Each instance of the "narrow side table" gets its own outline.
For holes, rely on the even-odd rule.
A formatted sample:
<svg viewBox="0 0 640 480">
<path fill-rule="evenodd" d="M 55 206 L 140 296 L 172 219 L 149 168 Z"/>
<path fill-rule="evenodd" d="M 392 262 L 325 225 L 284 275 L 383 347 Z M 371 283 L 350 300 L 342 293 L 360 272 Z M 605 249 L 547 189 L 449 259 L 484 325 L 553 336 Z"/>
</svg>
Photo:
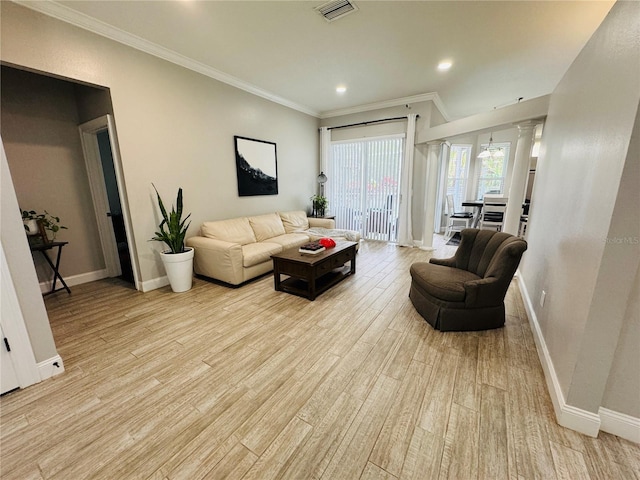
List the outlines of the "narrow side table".
<svg viewBox="0 0 640 480">
<path fill-rule="evenodd" d="M 52 287 L 50 291 L 43 294 L 45 296 L 64 289 L 70 294 L 72 293 L 59 272 L 59 266 L 61 258 L 62 247 L 68 244 L 68 242 L 55 242 L 29 245 L 32 252 L 41 252 L 45 259 L 52 269 L 54 274 L 53 278 Z M 58 248 L 55 265 L 50 258 L 47 254 L 46 251 L 54 248 L 54 246 Z M 64 287 L 56 289 L 56 285 L 58 278 Z"/>
</svg>

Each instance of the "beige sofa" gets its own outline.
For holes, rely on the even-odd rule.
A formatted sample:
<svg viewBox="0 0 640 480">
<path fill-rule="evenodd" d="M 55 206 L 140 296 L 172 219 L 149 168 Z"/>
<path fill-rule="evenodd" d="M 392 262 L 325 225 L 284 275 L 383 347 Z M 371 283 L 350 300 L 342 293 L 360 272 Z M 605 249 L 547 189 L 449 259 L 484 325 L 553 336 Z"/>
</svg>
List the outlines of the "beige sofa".
<svg viewBox="0 0 640 480">
<path fill-rule="evenodd" d="M 273 270 L 271 255 L 279 253 L 288 248 L 297 247 L 307 242 L 326 236 L 339 240 L 344 239 L 359 242 L 360 237 L 357 232 L 345 230 L 335 230 L 335 223 L 334 219 L 308 218 L 305 211 L 293 211 L 266 214 L 252 217 L 242 217 L 218 221 L 204 222 L 201 227 L 200 235 L 187 238 L 186 245 L 195 249 L 194 268 L 196 274 L 216 279 L 229 284 L 237 285 Z"/>
</svg>

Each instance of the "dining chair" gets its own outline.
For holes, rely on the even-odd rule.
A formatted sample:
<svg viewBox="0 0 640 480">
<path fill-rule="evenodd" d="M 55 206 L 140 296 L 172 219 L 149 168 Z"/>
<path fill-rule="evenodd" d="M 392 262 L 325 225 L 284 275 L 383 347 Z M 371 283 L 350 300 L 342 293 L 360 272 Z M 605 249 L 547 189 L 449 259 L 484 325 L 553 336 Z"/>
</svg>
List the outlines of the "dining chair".
<svg viewBox="0 0 640 480">
<path fill-rule="evenodd" d="M 485 194 L 483 200 L 482 218 L 480 224 L 480 229 L 487 229 L 491 230 L 502 231 L 504 224 L 506 210 L 508 202 L 508 198 L 501 195 Z"/>
<path fill-rule="evenodd" d="M 473 213 L 469 212 L 455 212 L 454 201 L 454 196 L 451 194 L 447 194 L 446 199 L 448 218 L 447 226 L 445 232 L 445 238 L 450 238 L 454 232 L 460 232 L 465 228 L 469 228 L 473 219 Z"/>
</svg>

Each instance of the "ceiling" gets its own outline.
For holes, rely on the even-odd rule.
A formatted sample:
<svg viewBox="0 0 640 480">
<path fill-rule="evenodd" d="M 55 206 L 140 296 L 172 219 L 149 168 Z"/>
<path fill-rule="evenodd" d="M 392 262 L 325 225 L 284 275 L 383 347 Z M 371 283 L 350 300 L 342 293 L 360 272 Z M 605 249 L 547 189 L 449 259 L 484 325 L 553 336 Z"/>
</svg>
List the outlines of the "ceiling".
<svg viewBox="0 0 640 480">
<path fill-rule="evenodd" d="M 149 51 L 154 50 L 163 56 L 227 82 L 313 115 L 325 117 L 353 111 L 429 93 L 438 93 L 447 119 L 455 119 L 514 103 L 521 97 L 525 100 L 551 93 L 587 41 L 611 8 L 613 1 L 443 1 L 354 1 L 359 10 L 329 23 L 314 10 L 322 1 L 118 1 L 49 1 L 47 5 L 65 13 L 57 17 Z M 453 60 L 453 67 L 447 72 L 436 71 L 437 63 L 444 59 Z M 345 94 L 337 94 L 335 90 L 340 83 L 348 87 Z M 32 2 L 18 2 L 37 9 Z"/>
</svg>

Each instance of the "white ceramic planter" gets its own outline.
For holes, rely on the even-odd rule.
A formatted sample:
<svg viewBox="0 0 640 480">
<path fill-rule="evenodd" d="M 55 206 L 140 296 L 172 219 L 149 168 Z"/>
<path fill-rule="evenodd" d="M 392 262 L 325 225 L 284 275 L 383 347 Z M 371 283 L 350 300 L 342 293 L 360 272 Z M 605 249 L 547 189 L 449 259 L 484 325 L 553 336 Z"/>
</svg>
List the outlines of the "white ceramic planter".
<svg viewBox="0 0 640 480">
<path fill-rule="evenodd" d="M 185 252 L 174 254 L 169 251 L 161 252 L 161 257 L 173 292 L 179 293 L 187 291 L 192 288 L 193 270 L 193 266 L 194 248 L 187 248 Z"/>
<path fill-rule="evenodd" d="M 28 235 L 35 235 L 40 233 L 38 224 L 37 220 L 33 219 L 28 219 L 30 220 L 23 220 L 24 225 L 27 227 L 25 231 L 26 231 Z"/>
</svg>

